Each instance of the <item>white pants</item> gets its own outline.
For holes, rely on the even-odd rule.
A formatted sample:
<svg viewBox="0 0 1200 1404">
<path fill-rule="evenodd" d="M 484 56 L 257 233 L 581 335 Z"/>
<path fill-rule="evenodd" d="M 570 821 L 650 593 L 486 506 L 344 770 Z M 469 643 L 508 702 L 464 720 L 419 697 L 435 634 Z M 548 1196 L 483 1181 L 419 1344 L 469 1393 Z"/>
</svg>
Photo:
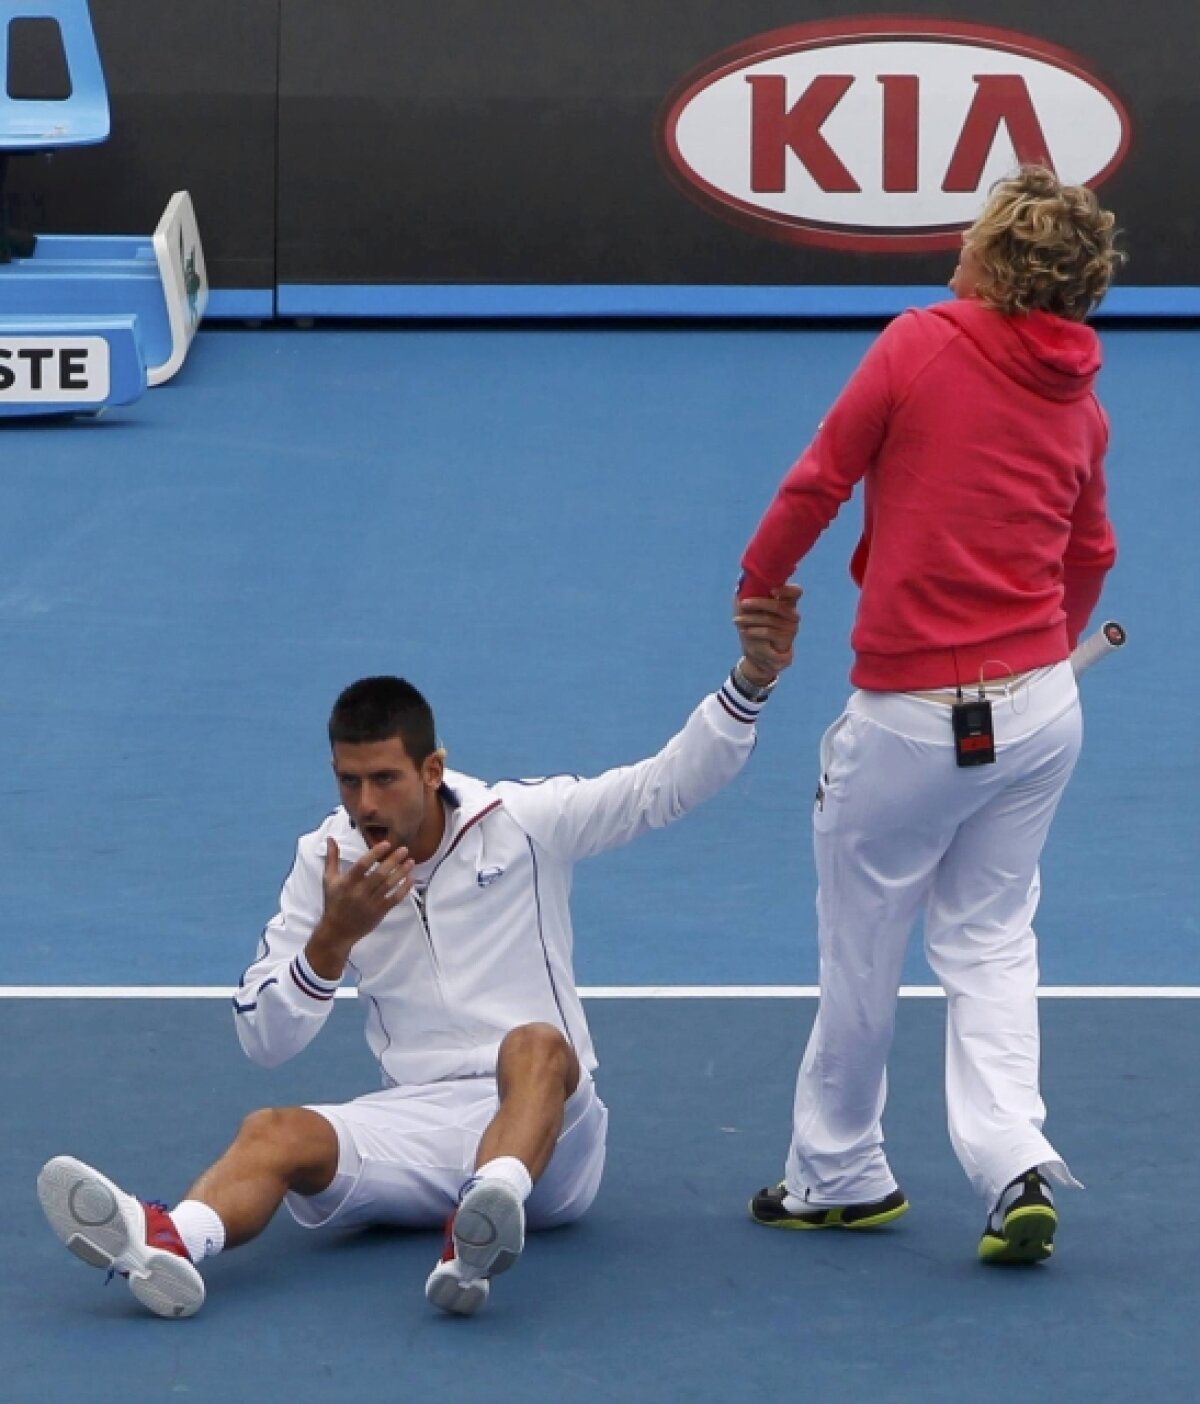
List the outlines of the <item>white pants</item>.
<svg viewBox="0 0 1200 1404">
<path fill-rule="evenodd" d="M 296 1221 L 306 1227 L 358 1227 L 377 1223 L 409 1228 L 440 1227 L 457 1204 L 460 1187 L 473 1172 L 479 1140 L 500 1106 L 494 1078 L 475 1078 L 387 1089 L 344 1104 L 309 1106 L 332 1124 L 339 1141 L 339 1163 L 333 1182 L 317 1196 L 287 1195 L 285 1202 Z M 565 1224 L 583 1215 L 596 1196 L 604 1167 L 608 1112 L 586 1073 L 565 1105 L 563 1126 L 549 1165 L 536 1183 L 526 1206 L 527 1225 L 533 1230 Z"/>
<path fill-rule="evenodd" d="M 1066 662 L 1033 673 L 1009 694 L 991 687 L 996 763 L 961 769 L 955 763 L 949 706 L 907 694 L 857 692 L 822 742 L 821 781 L 814 815 L 821 1003 L 797 1081 L 792 1142 L 785 1175 L 788 1191 L 816 1206 L 874 1201 L 898 1187 L 883 1151 L 881 1118 L 886 1095 L 886 1067 L 906 946 L 915 918 L 924 912 L 926 957 L 947 995 L 946 1098 L 951 1142 L 975 1190 L 990 1203 L 1017 1174 L 1037 1164 L 1063 1183 L 1073 1183 L 1065 1164 L 1041 1131 L 1046 1111 L 1039 1092 L 1038 969 L 1033 919 L 1039 896 L 1038 862 L 1057 804 L 1078 758 L 1082 721 L 1072 669 Z"/>
</svg>

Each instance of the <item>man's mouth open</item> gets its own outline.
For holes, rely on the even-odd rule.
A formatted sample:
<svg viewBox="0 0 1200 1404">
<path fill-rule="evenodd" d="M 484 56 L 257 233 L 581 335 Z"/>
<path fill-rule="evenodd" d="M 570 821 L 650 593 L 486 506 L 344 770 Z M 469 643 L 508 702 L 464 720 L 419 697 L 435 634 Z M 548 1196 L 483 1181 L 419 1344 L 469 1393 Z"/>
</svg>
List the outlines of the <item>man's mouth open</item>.
<svg viewBox="0 0 1200 1404">
<path fill-rule="evenodd" d="M 368 849 L 388 841 L 389 837 L 389 830 L 386 825 L 376 824 L 361 824 L 360 829 Z"/>
</svg>

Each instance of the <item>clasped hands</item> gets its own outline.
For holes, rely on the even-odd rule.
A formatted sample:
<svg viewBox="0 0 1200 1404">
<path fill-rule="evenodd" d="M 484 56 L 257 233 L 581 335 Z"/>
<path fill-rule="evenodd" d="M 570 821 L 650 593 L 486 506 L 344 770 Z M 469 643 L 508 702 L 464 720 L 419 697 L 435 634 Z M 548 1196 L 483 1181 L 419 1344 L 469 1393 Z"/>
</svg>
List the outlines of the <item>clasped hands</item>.
<svg viewBox="0 0 1200 1404">
<path fill-rule="evenodd" d="M 751 682 L 765 687 L 793 662 L 795 639 L 801 622 L 797 603 L 803 591 L 799 585 L 786 584 L 775 589 L 769 597 L 735 598 L 733 606 L 733 622 L 737 630 L 743 654 L 742 670 Z"/>
</svg>

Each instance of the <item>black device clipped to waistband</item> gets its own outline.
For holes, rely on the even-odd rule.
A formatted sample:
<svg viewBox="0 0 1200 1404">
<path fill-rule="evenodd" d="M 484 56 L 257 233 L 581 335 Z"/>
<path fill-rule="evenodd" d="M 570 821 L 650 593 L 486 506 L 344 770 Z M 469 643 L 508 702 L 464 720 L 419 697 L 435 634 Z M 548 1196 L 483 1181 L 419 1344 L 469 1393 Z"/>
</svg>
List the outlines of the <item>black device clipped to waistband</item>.
<svg viewBox="0 0 1200 1404">
<path fill-rule="evenodd" d="M 952 721 L 957 766 L 968 767 L 995 763 L 995 751 L 991 701 L 982 695 L 974 699 L 964 700 L 960 691 L 959 699 L 952 705 Z"/>
</svg>

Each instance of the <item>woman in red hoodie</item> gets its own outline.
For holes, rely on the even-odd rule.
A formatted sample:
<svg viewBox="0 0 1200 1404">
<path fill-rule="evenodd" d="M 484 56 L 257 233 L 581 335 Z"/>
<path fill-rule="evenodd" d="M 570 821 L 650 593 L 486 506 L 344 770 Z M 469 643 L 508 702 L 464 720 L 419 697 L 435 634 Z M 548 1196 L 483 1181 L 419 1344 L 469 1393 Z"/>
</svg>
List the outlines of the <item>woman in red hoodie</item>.
<svg viewBox="0 0 1200 1404">
<path fill-rule="evenodd" d="M 1064 186 L 1046 169 L 1027 167 L 993 189 L 983 213 L 967 232 L 950 287 L 957 300 L 900 315 L 880 335 L 779 490 L 744 553 L 739 598 L 771 597 L 863 479 L 865 524 L 850 569 L 862 594 L 852 634 L 854 695 L 823 740 L 814 820 L 821 999 L 797 1081 L 793 1133 L 783 1182 L 754 1196 L 750 1212 L 759 1223 L 786 1228 L 867 1227 L 896 1218 L 909 1207 L 884 1154 L 881 1120 L 901 969 L 911 926 L 924 914 L 926 956 L 947 995 L 946 1098 L 953 1149 L 990 1211 L 978 1254 L 988 1262 L 1031 1262 L 1050 1257 L 1057 1220 L 1048 1180 L 1076 1183 L 1042 1130 L 1034 914 L 1039 896 L 1038 858 L 1079 751 L 1082 719 L 1069 654 L 1084 629 L 1115 556 L 1102 467 L 1109 429 L 1091 386 L 1101 363 L 1098 338 L 1083 321 L 1103 297 L 1120 256 L 1113 248 L 1113 220 L 1087 188 Z"/>
</svg>

